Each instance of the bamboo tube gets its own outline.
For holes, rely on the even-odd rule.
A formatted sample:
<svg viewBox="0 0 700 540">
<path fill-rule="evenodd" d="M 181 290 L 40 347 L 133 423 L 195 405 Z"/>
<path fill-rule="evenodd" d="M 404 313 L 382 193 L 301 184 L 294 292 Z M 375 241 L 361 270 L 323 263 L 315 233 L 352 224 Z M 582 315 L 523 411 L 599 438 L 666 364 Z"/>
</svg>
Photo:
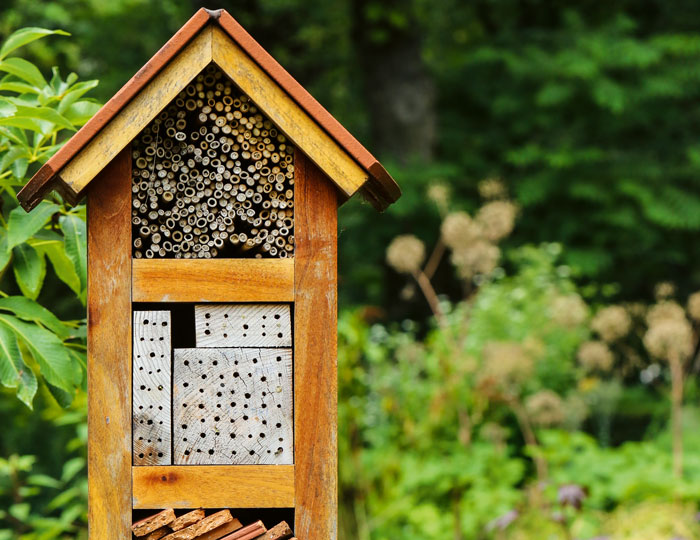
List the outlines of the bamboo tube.
<svg viewBox="0 0 700 540">
<path fill-rule="evenodd" d="M 292 255 L 294 248 L 293 225 L 294 150 L 285 138 L 255 106 L 213 64 L 198 76 L 136 137 L 132 144 L 132 200 L 133 256 L 138 258 L 285 257 Z"/>
</svg>

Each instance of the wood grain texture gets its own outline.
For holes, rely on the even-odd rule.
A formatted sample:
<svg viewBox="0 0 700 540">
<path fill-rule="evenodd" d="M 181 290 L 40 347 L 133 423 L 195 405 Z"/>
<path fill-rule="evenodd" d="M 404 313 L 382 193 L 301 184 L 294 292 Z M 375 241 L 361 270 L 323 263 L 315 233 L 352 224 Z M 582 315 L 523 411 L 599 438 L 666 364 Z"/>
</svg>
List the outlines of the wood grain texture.
<svg viewBox="0 0 700 540">
<path fill-rule="evenodd" d="M 127 540 L 131 538 L 131 456 L 132 452 L 131 431 L 131 348 L 132 344 L 130 283 L 131 279 L 131 225 L 130 152 L 126 148 L 101 173 L 89 190 L 87 206 L 88 238 L 88 431 L 88 510 L 89 536 L 91 540 Z"/>
<path fill-rule="evenodd" d="M 171 523 L 175 518 L 175 514 L 173 508 L 168 508 L 158 513 L 140 520 L 136 522 L 132 525 L 131 529 L 135 536 L 139 537 L 144 536 Z"/>
<path fill-rule="evenodd" d="M 160 528 L 153 531 L 145 536 L 143 540 L 159 540 L 171 532 L 171 530 L 168 526 L 164 526 Z"/>
<path fill-rule="evenodd" d="M 191 349 L 175 349 L 173 366 L 173 463 L 181 465 L 259 464 L 282 465 L 293 463 L 292 350 L 287 349 L 227 348 L 195 348 Z"/>
<path fill-rule="evenodd" d="M 134 311 L 133 316 L 133 374 L 132 378 L 133 406 L 132 420 L 133 428 L 133 465 L 168 465 L 172 463 L 171 446 L 171 420 L 172 416 L 171 397 L 171 311 Z"/>
<path fill-rule="evenodd" d="M 206 28 L 196 37 L 146 86 L 103 128 L 90 141 L 60 172 L 60 176 L 70 189 L 79 194 L 111 159 L 132 141 L 140 131 L 212 60 L 211 53 L 212 34 L 210 28 Z"/>
<path fill-rule="evenodd" d="M 178 517 L 169 525 L 172 531 L 177 531 L 189 526 L 204 518 L 205 517 L 205 513 L 203 509 L 197 509 L 186 513 Z"/>
<path fill-rule="evenodd" d="M 346 196 L 352 196 L 369 178 L 368 172 L 364 170 L 302 109 L 295 102 L 287 93 L 220 28 L 213 27 L 213 59 L 221 68 L 252 100 L 289 139 L 306 153 L 310 158 Z"/>
<path fill-rule="evenodd" d="M 336 540 L 337 536 L 337 252 L 337 213 L 336 192 L 320 170 L 298 151 L 296 155 L 296 220 L 295 229 L 296 245 L 295 268 L 294 359 L 296 509 L 295 530 L 297 536 L 306 540 Z"/>
<path fill-rule="evenodd" d="M 255 539 L 259 537 L 267 531 L 262 521 L 257 521 L 244 527 L 234 533 L 223 538 L 220 540 L 251 540 Z"/>
<path fill-rule="evenodd" d="M 294 259 L 167 259 L 157 260 L 133 259 L 133 302 L 292 302 L 294 298 Z"/>
<path fill-rule="evenodd" d="M 165 506 L 176 508 L 292 508 L 295 502 L 294 466 L 280 465 L 281 466 L 246 465 L 244 466 L 170 466 L 136 467 L 132 468 L 133 478 L 133 508 L 138 509 L 161 508 Z"/>
<path fill-rule="evenodd" d="M 267 531 L 264 535 L 259 538 L 262 540 L 285 540 L 293 536 L 293 532 L 287 523 L 283 521 L 277 525 Z"/>
<path fill-rule="evenodd" d="M 174 532 L 164 537 L 164 540 L 191 540 L 215 529 L 226 523 L 234 521 L 229 509 L 225 509 L 215 513 L 183 529 Z"/>
<path fill-rule="evenodd" d="M 196 347 L 292 347 L 292 335 L 290 305 L 286 304 L 240 304 L 202 305 L 195 306 Z"/>
<path fill-rule="evenodd" d="M 239 520 L 234 518 L 232 521 L 225 524 L 213 530 L 203 534 L 198 537 L 197 540 L 219 540 L 224 536 L 236 531 L 242 528 L 242 525 Z"/>
</svg>

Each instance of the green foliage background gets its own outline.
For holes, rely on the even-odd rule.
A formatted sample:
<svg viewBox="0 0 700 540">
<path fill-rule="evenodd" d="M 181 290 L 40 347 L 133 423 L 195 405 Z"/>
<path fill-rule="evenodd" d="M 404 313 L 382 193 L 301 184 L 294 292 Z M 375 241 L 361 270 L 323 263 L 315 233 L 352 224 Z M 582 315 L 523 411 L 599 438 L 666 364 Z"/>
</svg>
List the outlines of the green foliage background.
<svg viewBox="0 0 700 540">
<path fill-rule="evenodd" d="M 367 147 L 374 148 L 376 120 L 368 104 L 367 47 L 381 47 L 408 35 L 418 37 L 419 57 L 436 89 L 437 139 L 430 159 L 387 152 L 382 157 L 403 188 L 404 197 L 383 216 L 355 200 L 342 207 L 340 236 L 341 302 L 339 365 L 341 446 L 341 538 L 368 540 L 428 538 L 645 538 L 700 537 L 695 517 L 700 476 L 696 371 L 686 385 L 685 475 L 680 482 L 671 477 L 666 371 L 649 384 L 640 384 L 638 369 L 607 380 L 583 373 L 575 360 L 576 349 L 591 334 L 587 326 L 564 330 L 549 325 L 551 295 L 579 292 L 594 306 L 614 301 L 650 301 L 655 283 L 672 281 L 681 299 L 700 287 L 699 254 L 693 247 L 700 229 L 700 154 L 697 97 L 700 79 L 700 5 L 694 2 L 631 1 L 556 3 L 533 0 L 474 1 L 249 0 L 224 6 Z M 29 215 L 17 208 L 15 193 L 47 158 L 167 40 L 200 5 L 193 1 L 7 0 L 0 15 L 0 203 L 0 426 L 0 539 L 85 538 L 85 240 L 84 207 L 69 208 L 56 196 Z M 448 261 L 439 266 L 434 281 L 437 292 L 450 301 L 448 329 L 433 328 L 424 299 L 399 295 L 407 282 L 384 263 L 385 248 L 398 233 L 414 233 L 430 245 L 438 238 L 441 215 L 424 197 L 428 186 L 441 183 L 451 187 L 450 208 L 474 211 L 478 206 L 477 183 L 487 177 L 501 177 L 521 209 L 516 231 L 504 244 L 504 274 L 484 284 L 473 304 L 459 304 L 464 292 Z M 537 450 L 525 445 L 510 407 L 477 391 L 484 344 L 496 340 L 526 341 L 533 337 L 546 346 L 532 378 L 518 390 L 524 398 L 543 389 L 588 400 L 591 415 L 562 429 L 539 430 Z M 534 452 L 549 465 L 550 480 L 536 505 L 531 500 Z M 556 489 L 575 482 L 589 491 L 581 512 L 559 503 Z M 460 425 L 462 412 L 473 419 L 468 442 Z M 494 521 L 517 511 L 517 522 L 504 528 Z M 627 344 L 636 355 L 644 356 L 638 335 Z M 492 437 L 493 424 L 504 428 L 501 439 Z M 35 27 L 67 30 L 72 38 Z"/>
</svg>

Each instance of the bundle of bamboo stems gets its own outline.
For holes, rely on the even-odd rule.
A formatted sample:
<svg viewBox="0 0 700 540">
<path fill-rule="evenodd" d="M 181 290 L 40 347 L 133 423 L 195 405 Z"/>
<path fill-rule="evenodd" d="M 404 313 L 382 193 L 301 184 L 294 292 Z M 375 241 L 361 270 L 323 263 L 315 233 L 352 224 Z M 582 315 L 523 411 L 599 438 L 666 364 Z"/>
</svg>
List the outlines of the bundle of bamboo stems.
<svg viewBox="0 0 700 540">
<path fill-rule="evenodd" d="M 133 257 L 142 258 L 288 257 L 294 252 L 294 149 L 286 139 L 241 91 L 213 63 L 199 75 L 132 142 L 132 191 Z"/>
</svg>

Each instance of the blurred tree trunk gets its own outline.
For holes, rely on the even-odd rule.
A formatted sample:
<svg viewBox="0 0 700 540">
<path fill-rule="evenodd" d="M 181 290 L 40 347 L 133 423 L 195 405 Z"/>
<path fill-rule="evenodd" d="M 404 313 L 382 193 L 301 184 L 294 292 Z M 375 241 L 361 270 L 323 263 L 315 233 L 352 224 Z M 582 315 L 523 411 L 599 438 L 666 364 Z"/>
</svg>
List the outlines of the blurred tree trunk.
<svg viewBox="0 0 700 540">
<path fill-rule="evenodd" d="M 433 80 L 422 59 L 422 42 L 419 22 L 412 10 L 410 0 L 351 0 L 353 16 L 353 33 L 364 84 L 370 120 L 372 151 L 380 157 L 394 159 L 403 164 L 415 158 L 426 160 L 432 159 L 436 134 L 435 91 Z"/>
</svg>

